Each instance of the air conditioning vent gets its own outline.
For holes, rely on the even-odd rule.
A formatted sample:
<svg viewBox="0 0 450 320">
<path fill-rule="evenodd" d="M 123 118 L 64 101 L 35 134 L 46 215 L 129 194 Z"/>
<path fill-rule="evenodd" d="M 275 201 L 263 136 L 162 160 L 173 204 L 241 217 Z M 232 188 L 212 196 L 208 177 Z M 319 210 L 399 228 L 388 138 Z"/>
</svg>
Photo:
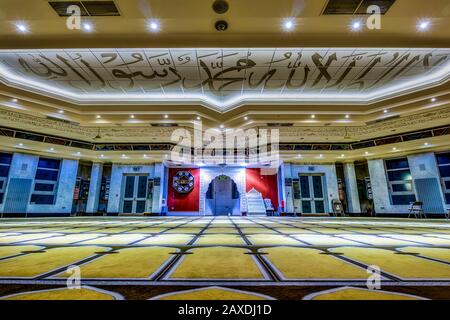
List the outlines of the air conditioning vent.
<svg viewBox="0 0 450 320">
<path fill-rule="evenodd" d="M 367 14 L 367 8 L 372 5 L 377 5 L 380 9 L 381 14 L 385 14 L 395 2 L 397 0 L 329 0 L 323 12 L 323 15 L 363 15 Z"/>
<path fill-rule="evenodd" d="M 79 123 L 78 122 L 70 121 L 64 119 L 56 118 L 58 117 L 47 116 L 46 118 L 50 120 L 57 121 L 73 125 L 79 126 Z"/>
<path fill-rule="evenodd" d="M 176 127 L 179 125 L 175 123 L 151 123 L 150 125 L 153 127 Z"/>
<path fill-rule="evenodd" d="M 114 2 L 115 1 L 82 1 L 83 5 L 91 16 L 120 16 L 120 14 Z"/>
<path fill-rule="evenodd" d="M 58 15 L 63 17 L 71 15 L 71 13 L 67 14 L 67 8 L 72 5 L 76 5 L 80 8 L 80 12 L 82 16 L 120 16 L 120 14 L 117 7 L 113 1 L 50 1 L 49 3 L 51 7 L 55 10 Z"/>
<path fill-rule="evenodd" d="M 399 118 L 401 117 L 398 115 L 394 116 L 381 119 L 379 119 L 372 121 L 366 122 L 367 126 L 368 125 L 374 124 L 387 121 Z"/>
<path fill-rule="evenodd" d="M 295 124 L 291 123 L 267 123 L 267 126 L 270 127 L 291 127 Z"/>
</svg>

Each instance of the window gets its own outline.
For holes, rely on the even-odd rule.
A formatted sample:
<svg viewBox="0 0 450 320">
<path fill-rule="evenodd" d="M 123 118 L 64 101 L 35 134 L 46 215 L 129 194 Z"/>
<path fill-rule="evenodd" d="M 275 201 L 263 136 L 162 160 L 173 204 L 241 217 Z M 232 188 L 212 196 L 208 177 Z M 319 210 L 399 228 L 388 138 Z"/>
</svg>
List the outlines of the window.
<svg viewBox="0 0 450 320">
<path fill-rule="evenodd" d="M 436 154 L 436 158 L 438 167 L 439 169 L 443 191 L 445 198 L 446 204 L 450 204 L 450 153 L 445 153 L 441 154 Z"/>
<path fill-rule="evenodd" d="M 386 171 L 387 175 L 391 198 L 391 203 L 394 205 L 408 205 L 412 202 L 416 201 L 416 196 L 415 196 L 411 173 L 409 167 L 408 158 L 401 158 L 399 159 L 395 159 L 385 160 Z"/>
<path fill-rule="evenodd" d="M 33 191 L 30 202 L 34 204 L 40 204 L 45 205 L 54 204 L 57 190 L 57 184 L 59 176 L 60 164 L 61 161 L 56 159 L 40 158 L 36 172 L 34 184 Z"/>
<path fill-rule="evenodd" d="M 3 202 L 4 195 L 6 188 L 9 172 L 12 160 L 12 154 L 0 153 L 0 204 L 4 203 Z"/>
</svg>

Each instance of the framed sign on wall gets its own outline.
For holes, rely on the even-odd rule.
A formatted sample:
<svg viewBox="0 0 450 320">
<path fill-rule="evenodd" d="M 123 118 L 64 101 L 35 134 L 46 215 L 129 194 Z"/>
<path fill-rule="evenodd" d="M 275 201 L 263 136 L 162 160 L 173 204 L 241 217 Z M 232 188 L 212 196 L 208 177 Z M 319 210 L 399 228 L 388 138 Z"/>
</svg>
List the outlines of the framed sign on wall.
<svg viewBox="0 0 450 320">
<path fill-rule="evenodd" d="M 173 176 L 172 185 L 172 186 L 177 192 L 182 193 L 189 193 L 194 187 L 194 176 L 188 171 L 179 171 Z"/>
</svg>

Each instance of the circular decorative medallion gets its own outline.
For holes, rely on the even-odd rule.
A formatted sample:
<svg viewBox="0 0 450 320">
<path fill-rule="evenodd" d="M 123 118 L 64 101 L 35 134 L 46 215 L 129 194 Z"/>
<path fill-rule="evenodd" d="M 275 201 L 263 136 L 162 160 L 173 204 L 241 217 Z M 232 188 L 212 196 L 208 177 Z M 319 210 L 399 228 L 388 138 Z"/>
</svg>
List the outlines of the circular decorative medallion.
<svg viewBox="0 0 450 320">
<path fill-rule="evenodd" d="M 194 185 L 194 176 L 188 171 L 178 171 L 174 177 L 173 176 L 172 186 L 177 192 L 182 193 L 187 193 L 191 191 L 193 189 Z"/>
</svg>

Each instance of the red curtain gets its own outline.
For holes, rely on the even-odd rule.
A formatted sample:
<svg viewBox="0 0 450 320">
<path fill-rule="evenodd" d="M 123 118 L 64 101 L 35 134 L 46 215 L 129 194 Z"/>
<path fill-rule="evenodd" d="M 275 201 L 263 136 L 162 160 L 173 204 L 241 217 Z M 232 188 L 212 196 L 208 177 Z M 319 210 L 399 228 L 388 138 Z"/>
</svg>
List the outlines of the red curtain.
<svg viewBox="0 0 450 320">
<path fill-rule="evenodd" d="M 199 197 L 200 175 L 200 169 L 196 168 L 169 168 L 168 191 L 168 197 L 167 201 L 168 211 L 187 211 L 185 212 L 199 211 Z M 177 174 L 178 171 L 189 171 L 194 177 L 194 187 L 192 191 L 186 194 L 177 192 L 172 186 L 173 177 Z"/>
<path fill-rule="evenodd" d="M 269 175 L 261 175 L 261 168 L 246 168 L 246 192 L 250 191 L 253 188 L 262 194 L 263 198 L 267 198 L 271 199 L 273 205 L 276 211 L 278 208 L 278 183 L 277 174 Z"/>
</svg>

